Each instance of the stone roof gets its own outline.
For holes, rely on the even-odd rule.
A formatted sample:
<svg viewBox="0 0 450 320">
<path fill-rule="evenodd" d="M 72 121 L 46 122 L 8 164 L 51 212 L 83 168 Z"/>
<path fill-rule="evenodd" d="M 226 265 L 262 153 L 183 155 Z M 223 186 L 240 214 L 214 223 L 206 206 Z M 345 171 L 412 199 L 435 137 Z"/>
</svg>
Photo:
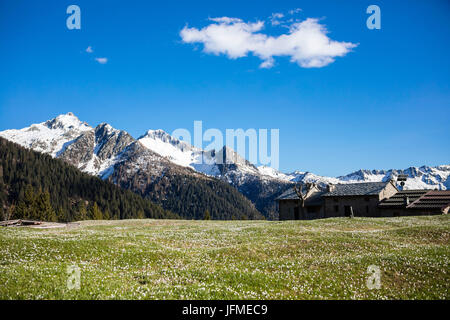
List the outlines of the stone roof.
<svg viewBox="0 0 450 320">
<path fill-rule="evenodd" d="M 407 208 L 412 209 L 444 209 L 450 206 L 450 190 L 431 190 L 409 205 Z"/>
<path fill-rule="evenodd" d="M 342 196 L 356 196 L 375 195 L 379 194 L 390 182 L 388 181 L 386 182 L 369 182 L 361 183 L 339 184 L 333 185 L 333 190 L 324 194 L 323 197 Z"/>
<path fill-rule="evenodd" d="M 382 208 L 404 208 L 405 206 L 405 202 L 406 196 L 408 199 L 410 204 L 415 201 L 417 200 L 428 192 L 430 190 L 404 190 L 398 192 L 391 197 L 383 200 L 379 203 L 379 207 Z"/>
<path fill-rule="evenodd" d="M 313 193 L 305 200 L 305 205 L 321 205 L 323 202 L 322 195 L 327 192 L 321 191 L 317 191 Z M 298 196 L 293 188 L 290 188 L 274 200 L 299 200 Z"/>
<path fill-rule="evenodd" d="M 298 200 L 299 198 L 297 194 L 296 193 L 293 188 L 291 188 L 287 190 L 275 199 L 276 200 Z"/>
</svg>

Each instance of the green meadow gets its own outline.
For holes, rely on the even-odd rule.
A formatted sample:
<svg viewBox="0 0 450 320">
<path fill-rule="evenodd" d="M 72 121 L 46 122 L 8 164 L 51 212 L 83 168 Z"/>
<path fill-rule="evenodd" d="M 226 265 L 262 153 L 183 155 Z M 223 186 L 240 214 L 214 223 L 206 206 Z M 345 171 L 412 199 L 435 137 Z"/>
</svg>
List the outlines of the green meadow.
<svg viewBox="0 0 450 320">
<path fill-rule="evenodd" d="M 0 299 L 450 299 L 450 216 L 424 216 L 391 218 L 339 218 L 309 221 L 211 221 L 155 220 L 85 221 L 63 228 L 45 229 L 18 227 L 0 228 Z M 67 272 L 69 266 L 76 266 L 80 272 L 79 290 L 70 285 L 73 274 Z M 380 269 L 378 288 L 368 287 L 375 275 L 368 272 L 369 265 Z"/>
</svg>

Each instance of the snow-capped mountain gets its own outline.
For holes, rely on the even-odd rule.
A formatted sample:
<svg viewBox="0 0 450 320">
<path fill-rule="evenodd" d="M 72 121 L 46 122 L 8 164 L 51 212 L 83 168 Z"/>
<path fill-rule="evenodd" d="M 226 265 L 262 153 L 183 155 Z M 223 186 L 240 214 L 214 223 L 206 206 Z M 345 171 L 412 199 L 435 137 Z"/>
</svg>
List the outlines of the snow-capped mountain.
<svg viewBox="0 0 450 320">
<path fill-rule="evenodd" d="M 145 135 L 141 136 L 138 140 L 142 145 L 166 158 L 170 161 L 178 165 L 191 168 L 196 171 L 207 175 L 226 180 L 231 184 L 238 185 L 245 182 L 246 176 L 250 175 L 268 179 L 270 180 L 274 179 L 287 181 L 290 177 L 272 168 L 263 166 L 257 167 L 242 157 L 233 150 L 225 146 L 221 150 L 215 151 L 216 150 L 207 151 L 197 148 L 168 134 L 162 130 L 149 130 Z M 234 178 L 230 178 L 232 173 Z"/>
<path fill-rule="evenodd" d="M 126 132 L 115 129 L 108 124 L 102 123 L 95 128 L 84 132 L 76 139 L 59 152 L 58 157 L 63 159 L 77 167 L 81 170 L 90 174 L 99 176 L 103 179 L 108 178 L 113 172 L 115 164 L 121 160 L 121 155 L 126 147 L 135 141 L 133 137 Z"/>
<path fill-rule="evenodd" d="M 235 218 L 257 219 L 262 217 L 253 204 L 235 189 L 224 182 L 196 171 L 180 162 L 180 158 L 175 149 L 170 149 L 164 154 L 164 148 L 176 142 L 170 140 L 171 136 L 166 136 L 157 131 L 153 132 L 155 137 L 152 141 L 152 131 L 150 131 L 138 141 L 126 132 L 115 129 L 108 124 L 103 123 L 94 128 L 81 121 L 71 113 L 59 116 L 54 119 L 19 130 L 9 130 L 0 132 L 0 136 L 28 148 L 62 159 L 83 171 L 111 181 L 124 188 L 132 190 L 187 218 L 201 218 L 207 209 L 215 219 L 228 219 Z M 180 143 L 177 150 L 183 150 L 184 146 Z M 158 142 L 162 148 L 158 150 Z"/>
<path fill-rule="evenodd" d="M 215 166 L 215 161 L 208 152 L 204 152 L 203 150 L 196 148 L 185 142 L 173 137 L 162 130 L 150 130 L 144 135 L 137 139 L 143 146 L 162 156 L 167 158 L 170 161 L 178 165 L 191 168 L 196 171 L 212 176 L 216 176 L 220 174 L 216 165 Z"/>
<path fill-rule="evenodd" d="M 276 217 L 276 204 L 274 199 L 292 185 L 291 177 L 269 167 L 257 167 L 242 157 L 235 151 L 225 146 L 219 150 L 214 150 L 206 151 L 192 146 L 187 143 L 176 138 L 161 130 L 151 130 L 137 140 L 150 150 L 164 157 L 168 160 L 178 165 L 183 166 L 228 183 L 234 187 L 240 192 L 254 203 L 257 209 L 267 217 L 272 218 Z"/>
<path fill-rule="evenodd" d="M 105 178 L 110 174 L 114 164 L 118 161 L 120 153 L 123 149 L 135 140 L 127 133 L 113 128 L 109 125 L 105 123 L 99 125 L 95 128 L 91 127 L 85 122 L 80 121 L 74 114 L 69 112 L 69 113 L 57 116 L 56 118 L 39 124 L 34 124 L 29 127 L 19 130 L 7 130 L 0 133 L 1 136 L 9 140 L 36 151 L 49 154 L 55 157 L 63 159 L 85 172 Z"/>
<path fill-rule="evenodd" d="M 402 170 L 360 170 L 340 177 L 326 177 L 307 172 L 298 171 L 286 174 L 272 168 L 264 166 L 257 167 L 228 147 L 217 150 L 206 151 L 195 147 L 170 135 L 162 130 L 150 130 L 136 140 L 126 132 L 112 128 L 109 124 L 103 123 L 94 128 L 81 121 L 71 112 L 51 120 L 19 130 L 8 130 L 0 132 L 0 136 L 24 146 L 65 160 L 83 171 L 112 181 L 124 187 L 147 194 L 162 182 L 165 189 L 171 182 L 168 177 L 175 179 L 180 176 L 189 176 L 195 179 L 216 179 L 228 183 L 253 202 L 257 209 L 267 217 L 272 217 L 276 214 L 274 198 L 296 183 L 316 182 L 320 185 L 344 183 L 385 181 L 396 178 L 400 174 L 408 175 L 405 189 L 450 189 L 450 165 L 413 167 Z"/>
<path fill-rule="evenodd" d="M 207 152 L 192 146 L 171 136 L 162 130 L 148 132 L 138 140 L 149 149 L 167 158 L 178 165 L 189 167 L 199 172 L 222 179 L 237 187 L 243 184 L 248 180 L 257 177 L 262 180 L 298 183 L 314 182 L 320 185 L 344 183 L 371 182 L 387 181 L 391 179 L 395 180 L 399 174 L 405 174 L 409 176 L 405 186 L 406 189 L 450 189 L 450 165 L 413 167 L 402 170 L 397 169 L 383 170 L 360 170 L 344 176 L 334 177 L 319 176 L 313 173 L 296 171 L 287 175 L 271 167 L 263 166 L 257 167 L 241 157 L 234 151 L 225 147 L 217 152 Z"/>
<path fill-rule="evenodd" d="M 396 181 L 399 174 L 404 174 L 408 176 L 404 189 L 434 189 L 445 190 L 450 189 L 450 165 L 442 165 L 434 167 L 427 166 L 415 167 L 411 167 L 402 170 L 398 169 L 382 170 L 359 170 L 344 176 L 335 177 L 329 177 L 319 176 L 312 173 L 297 171 L 287 176 L 294 182 L 301 182 L 299 183 L 314 182 L 322 186 L 329 184 L 368 182 L 375 182 L 388 181 L 392 179 Z"/>
<path fill-rule="evenodd" d="M 84 132 L 94 129 L 86 123 L 81 121 L 71 113 L 66 113 L 68 114 L 60 115 L 54 119 L 41 123 L 32 125 L 26 128 L 18 130 L 13 129 L 0 132 L 0 136 L 19 144 L 25 147 L 30 148 L 36 151 L 50 154 L 54 157 L 58 156 L 60 152 Z"/>
<path fill-rule="evenodd" d="M 396 180 L 399 174 L 404 174 L 408 176 L 408 178 L 405 184 L 405 189 L 436 189 L 443 190 L 450 189 L 450 165 L 442 165 L 433 167 L 427 166 L 415 167 L 411 167 L 401 170 L 392 169 L 388 170 L 360 170 L 345 176 L 338 178 L 344 182 L 385 181 L 392 179 Z"/>
</svg>

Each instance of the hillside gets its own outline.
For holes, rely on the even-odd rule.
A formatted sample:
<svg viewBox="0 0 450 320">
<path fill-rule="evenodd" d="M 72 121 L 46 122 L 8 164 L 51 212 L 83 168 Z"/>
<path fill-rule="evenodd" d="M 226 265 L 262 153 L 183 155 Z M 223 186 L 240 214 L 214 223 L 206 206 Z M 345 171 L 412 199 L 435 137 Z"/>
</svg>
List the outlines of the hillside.
<svg viewBox="0 0 450 320">
<path fill-rule="evenodd" d="M 77 169 L 61 160 L 55 159 L 48 155 L 26 149 L 0 137 L 0 207 L 4 216 L 8 213 L 11 218 L 22 218 L 67 221 L 90 219 L 110 219 L 149 218 L 178 218 L 174 214 L 130 191 L 124 190 L 110 183 L 93 176 L 81 172 Z"/>
<path fill-rule="evenodd" d="M 392 218 L 336 218 L 323 220 L 278 222 L 268 221 L 208 221 L 162 220 L 85 221 L 62 229 L 0 228 L 0 299 L 227 299 L 444 299 L 450 299 L 449 263 L 450 259 L 450 216 L 425 216 Z M 67 267 L 73 265 L 80 267 L 81 281 L 79 290 L 67 290 Z M 366 283 L 370 280 L 369 265 L 380 269 L 380 287 L 369 289 Z"/>
</svg>

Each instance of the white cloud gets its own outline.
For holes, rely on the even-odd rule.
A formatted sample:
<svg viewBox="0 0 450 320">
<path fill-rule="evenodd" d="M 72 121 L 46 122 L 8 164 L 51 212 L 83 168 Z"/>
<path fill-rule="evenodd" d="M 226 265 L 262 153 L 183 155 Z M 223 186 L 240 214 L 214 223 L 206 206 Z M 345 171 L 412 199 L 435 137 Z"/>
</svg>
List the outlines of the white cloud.
<svg viewBox="0 0 450 320">
<path fill-rule="evenodd" d="M 220 23 L 233 23 L 242 22 L 242 20 L 238 18 L 220 17 L 218 18 L 209 18 L 209 20 Z"/>
<path fill-rule="evenodd" d="M 96 61 L 101 64 L 106 64 L 108 61 L 108 59 L 103 57 L 104 58 L 95 58 Z"/>
<path fill-rule="evenodd" d="M 281 20 L 284 16 L 284 14 L 280 13 L 273 13 L 270 18 L 271 23 L 273 26 L 278 25 L 281 23 L 280 18 Z"/>
<path fill-rule="evenodd" d="M 302 11 L 302 9 L 300 8 L 295 8 L 297 9 L 293 9 L 289 11 L 289 14 L 292 15 L 296 14 Z"/>
<path fill-rule="evenodd" d="M 202 43 L 204 47 L 204 52 L 217 55 L 224 54 L 231 59 L 235 59 L 247 56 L 250 53 L 260 58 L 262 62 L 259 68 L 273 68 L 275 56 L 285 56 L 290 57 L 290 61 L 304 68 L 323 67 L 335 61 L 335 58 L 344 56 L 358 45 L 350 42 L 340 42 L 330 39 L 327 35 L 328 31 L 324 25 L 319 24 L 317 19 L 309 18 L 301 22 L 294 22 L 290 24 L 288 33 L 277 36 L 271 36 L 260 32 L 264 27 L 264 22 L 260 21 L 252 23 L 247 23 L 237 18 L 222 17 L 209 19 L 214 22 L 201 29 L 185 27 L 181 30 L 180 35 L 184 43 Z"/>
<path fill-rule="evenodd" d="M 91 46 L 87 46 L 89 47 L 85 50 L 87 53 L 93 53 L 93 50 Z"/>
</svg>

